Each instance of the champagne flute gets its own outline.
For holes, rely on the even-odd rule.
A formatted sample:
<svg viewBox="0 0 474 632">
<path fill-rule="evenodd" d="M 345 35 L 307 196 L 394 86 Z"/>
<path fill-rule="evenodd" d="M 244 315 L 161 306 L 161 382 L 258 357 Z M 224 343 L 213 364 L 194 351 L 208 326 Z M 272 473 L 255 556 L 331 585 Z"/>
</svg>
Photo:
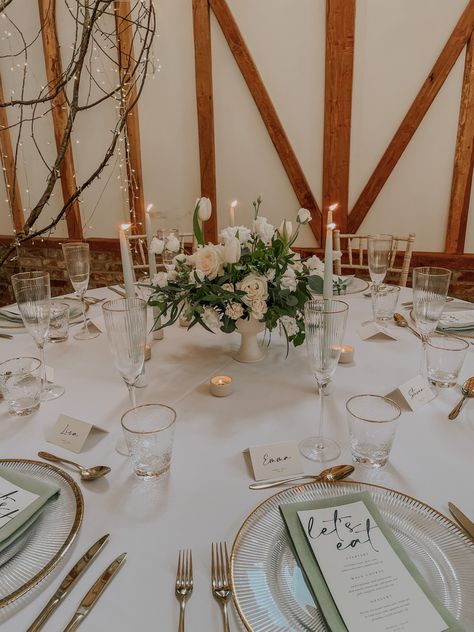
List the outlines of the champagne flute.
<svg viewBox="0 0 474 632">
<path fill-rule="evenodd" d="M 90 263 L 89 252 L 89 244 L 82 242 L 70 242 L 62 245 L 63 252 L 69 276 L 76 294 L 81 300 L 83 316 L 83 326 L 73 337 L 78 340 L 85 340 L 94 338 L 101 334 L 99 331 L 90 331 L 88 327 L 88 322 L 86 318 L 86 307 L 84 298 L 89 284 Z"/>
<path fill-rule="evenodd" d="M 114 360 L 116 368 L 127 386 L 132 409 L 136 407 L 136 396 L 135 389 L 137 382 L 143 371 L 145 356 L 145 350 L 147 330 L 147 302 L 140 298 L 124 298 L 120 299 L 110 300 L 103 304 L 102 308 L 109 344 Z M 116 448 L 120 454 L 129 454 L 123 439 L 118 442 Z"/>
<path fill-rule="evenodd" d="M 386 234 L 374 234 L 367 237 L 367 246 L 369 273 L 372 281 L 372 303 L 374 318 L 376 322 L 376 305 L 377 297 L 389 267 L 393 248 L 393 236 Z"/>
<path fill-rule="evenodd" d="M 427 342 L 430 336 L 436 329 L 445 305 L 451 277 L 451 271 L 445 268 L 429 267 L 414 268 L 412 284 L 413 292 L 413 315 L 422 343 L 422 374 L 426 375 L 426 360 Z"/>
<path fill-rule="evenodd" d="M 50 318 L 51 304 L 50 277 L 48 272 L 33 271 L 15 274 L 11 276 L 16 301 L 26 329 L 34 339 L 40 353 L 42 389 L 40 398 L 42 402 L 59 398 L 65 391 L 64 387 L 49 383 L 46 376 L 46 371 L 44 347 L 48 334 Z"/>
<path fill-rule="evenodd" d="M 318 384 L 319 390 L 320 413 L 317 437 L 313 436 L 303 440 L 299 445 L 300 452 L 307 458 L 314 461 L 323 462 L 329 461 L 338 457 L 340 453 L 340 447 L 336 442 L 325 437 L 322 433 L 324 418 L 325 390 L 336 370 L 342 348 L 341 345 L 345 330 L 349 305 L 343 301 L 331 299 L 309 301 L 305 303 L 305 327 L 307 351 L 311 370 Z"/>
</svg>

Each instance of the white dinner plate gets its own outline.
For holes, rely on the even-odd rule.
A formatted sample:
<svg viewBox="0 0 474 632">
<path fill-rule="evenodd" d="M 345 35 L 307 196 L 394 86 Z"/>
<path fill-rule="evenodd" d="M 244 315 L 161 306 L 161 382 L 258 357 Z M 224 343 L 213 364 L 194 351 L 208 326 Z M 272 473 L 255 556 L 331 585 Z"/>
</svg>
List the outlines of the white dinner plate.
<svg viewBox="0 0 474 632">
<path fill-rule="evenodd" d="M 381 487 L 357 482 L 313 483 L 291 488 L 273 495 L 256 508 L 245 521 L 237 535 L 232 550 L 231 567 L 234 601 L 245 628 L 252 632 L 286 632 L 293 631 L 326 632 L 326 627 L 292 552 L 289 536 L 279 510 L 279 504 L 286 503 L 317 500 L 368 491 L 388 526 L 437 597 L 466 630 L 474 630 L 474 601 L 472 597 L 474 582 L 474 541 L 469 538 L 450 520 L 424 503 L 396 491 Z"/>
<path fill-rule="evenodd" d="M 45 481 L 60 487 L 59 497 L 49 504 L 27 532 L 21 537 L 22 546 L 11 559 L 0 568 L 0 623 L 14 612 L 19 609 L 41 589 L 47 576 L 65 556 L 76 536 L 82 523 L 84 505 L 80 489 L 70 476 L 55 466 L 45 463 L 30 460 L 14 459 L 0 461 L 1 466 Z"/>
<path fill-rule="evenodd" d="M 70 321 L 72 321 L 82 317 L 82 307 L 81 302 L 78 298 L 64 297 L 58 297 L 51 300 L 54 302 L 65 303 L 69 305 L 70 311 L 69 315 Z M 3 319 L 0 314 L 0 329 L 25 330 L 23 322 L 13 322 Z M 7 309 L 20 315 L 20 313 L 16 304 L 7 306 L 3 309 Z M 90 307 L 86 302 L 86 313 Z"/>
</svg>

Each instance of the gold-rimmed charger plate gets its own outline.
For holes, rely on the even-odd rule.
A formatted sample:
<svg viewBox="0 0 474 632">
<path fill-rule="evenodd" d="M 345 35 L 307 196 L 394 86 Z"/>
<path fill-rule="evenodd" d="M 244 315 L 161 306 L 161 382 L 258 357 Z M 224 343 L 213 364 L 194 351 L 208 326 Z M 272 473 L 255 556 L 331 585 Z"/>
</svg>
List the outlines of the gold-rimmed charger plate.
<svg viewBox="0 0 474 632">
<path fill-rule="evenodd" d="M 231 568 L 234 602 L 245 628 L 250 632 L 277 632 L 291 630 L 297 632 L 327 632 L 327 629 L 293 554 L 289 536 L 279 510 L 279 504 L 341 497 L 349 493 L 369 492 L 383 518 L 399 542 L 440 601 L 467 630 L 474 630 L 474 601 L 471 596 L 474 583 L 474 541 L 468 537 L 448 518 L 427 505 L 400 492 L 383 487 L 364 483 L 346 481 L 337 483 L 312 483 L 284 490 L 272 496 L 259 505 L 244 522 L 235 539 L 231 557 Z"/>
<path fill-rule="evenodd" d="M 28 531 L 28 535 L 21 550 L 0 568 L 0 622 L 7 618 L 22 606 L 40 590 L 45 579 L 64 557 L 78 533 L 83 519 L 84 505 L 82 494 L 79 488 L 69 475 L 53 465 L 37 461 L 22 459 L 1 459 L 0 466 L 55 484 L 61 489 L 57 499 L 50 504 Z"/>
</svg>

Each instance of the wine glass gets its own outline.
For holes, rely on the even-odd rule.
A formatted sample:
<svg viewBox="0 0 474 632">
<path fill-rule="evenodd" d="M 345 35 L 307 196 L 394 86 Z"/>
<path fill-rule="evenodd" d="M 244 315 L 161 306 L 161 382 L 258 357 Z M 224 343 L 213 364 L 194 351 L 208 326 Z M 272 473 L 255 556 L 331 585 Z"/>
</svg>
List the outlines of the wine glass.
<svg viewBox="0 0 474 632">
<path fill-rule="evenodd" d="M 306 346 L 311 370 L 318 384 L 319 390 L 320 412 L 318 434 L 303 440 L 299 445 L 300 452 L 307 458 L 314 461 L 323 462 L 335 459 L 340 453 L 340 447 L 336 442 L 321 435 L 324 419 L 324 410 L 325 390 L 336 370 L 342 348 L 341 345 L 345 330 L 349 305 L 343 301 L 331 299 L 306 301 L 304 310 L 305 320 Z"/>
<path fill-rule="evenodd" d="M 64 387 L 48 382 L 46 375 L 46 369 L 44 347 L 48 334 L 50 318 L 51 304 L 50 277 L 49 273 L 40 271 L 34 271 L 15 274 L 11 276 L 16 301 L 26 329 L 34 339 L 40 353 L 42 389 L 40 398 L 42 402 L 59 398 L 65 391 Z"/>
<path fill-rule="evenodd" d="M 422 343 L 422 373 L 426 376 L 426 358 L 427 342 L 430 336 L 436 329 L 445 305 L 451 277 L 451 271 L 445 268 L 429 267 L 413 268 L 413 278 L 412 282 L 413 294 L 413 315 Z"/>
<path fill-rule="evenodd" d="M 369 273 L 372 281 L 372 305 L 374 317 L 374 321 L 376 321 L 376 306 L 377 296 L 380 291 L 381 285 L 383 282 L 390 264 L 393 247 L 393 236 L 386 234 L 374 234 L 367 237 L 367 246 Z"/>
<path fill-rule="evenodd" d="M 124 298 L 120 299 L 110 300 L 103 304 L 102 309 L 110 348 L 118 371 L 128 388 L 131 405 L 132 409 L 136 407 L 136 399 L 135 388 L 138 380 L 143 370 L 145 358 L 145 349 L 147 330 L 147 302 L 140 298 Z M 117 450 L 123 454 L 128 454 L 124 440 L 117 444 Z"/>
<path fill-rule="evenodd" d="M 69 277 L 76 294 L 81 300 L 83 315 L 83 326 L 73 337 L 78 340 L 86 340 L 94 338 L 101 334 L 99 331 L 90 331 L 88 327 L 88 322 L 86 318 L 86 309 L 84 297 L 89 283 L 90 264 L 89 255 L 89 244 L 81 242 L 70 242 L 62 245 L 63 252 Z"/>
</svg>

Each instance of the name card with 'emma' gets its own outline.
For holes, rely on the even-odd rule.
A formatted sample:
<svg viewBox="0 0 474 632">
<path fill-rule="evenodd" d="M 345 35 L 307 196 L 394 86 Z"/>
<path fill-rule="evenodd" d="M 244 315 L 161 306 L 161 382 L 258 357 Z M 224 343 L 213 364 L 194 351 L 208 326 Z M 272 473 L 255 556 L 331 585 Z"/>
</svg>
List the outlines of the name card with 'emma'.
<svg viewBox="0 0 474 632">
<path fill-rule="evenodd" d="M 280 476 L 298 474 L 303 472 L 303 468 L 297 442 L 291 441 L 252 447 L 249 449 L 254 475 L 256 481 L 280 477 Z"/>
<path fill-rule="evenodd" d="M 47 435 L 47 441 L 61 447 L 76 453 L 80 453 L 91 431 L 98 431 L 103 433 L 107 433 L 107 431 L 93 424 L 85 422 L 63 414 L 61 414 L 56 422 Z"/>
</svg>

